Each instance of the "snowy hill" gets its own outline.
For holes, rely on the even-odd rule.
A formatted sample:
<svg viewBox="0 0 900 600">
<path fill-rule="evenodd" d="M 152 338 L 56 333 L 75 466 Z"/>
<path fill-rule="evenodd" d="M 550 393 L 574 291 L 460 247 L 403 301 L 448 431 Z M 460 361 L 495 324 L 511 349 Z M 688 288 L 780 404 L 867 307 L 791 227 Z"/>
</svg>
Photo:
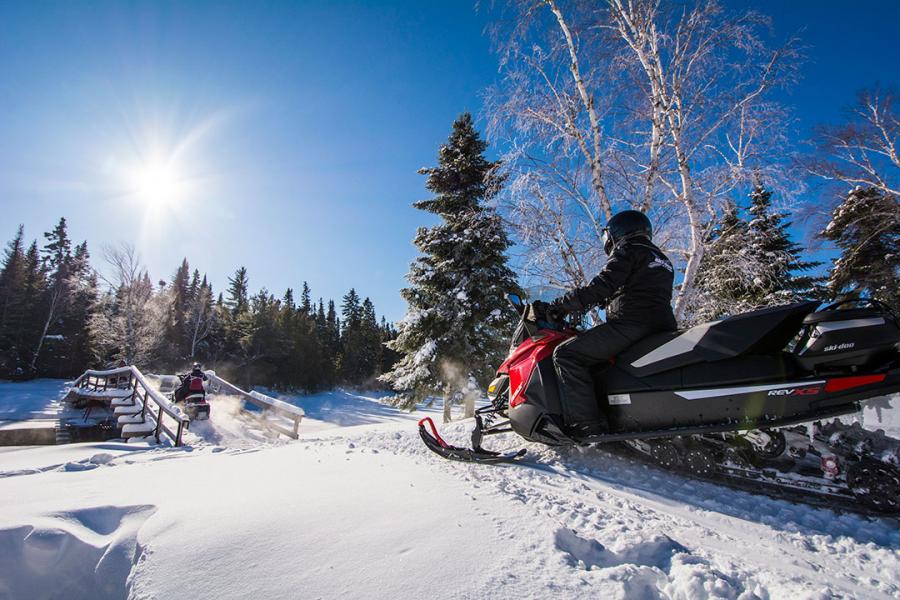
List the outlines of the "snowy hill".
<svg viewBox="0 0 900 600">
<path fill-rule="evenodd" d="M 870 519 L 802 506 L 683 478 L 601 451 L 551 450 L 529 445 L 540 466 L 491 467 L 444 462 L 422 447 L 414 425 L 419 415 L 395 411 L 367 395 L 338 392 L 294 400 L 307 412 L 299 442 L 274 442 L 249 429 L 214 399 L 212 422 L 195 428 L 187 448 L 156 448 L 141 444 L 102 443 L 0 450 L 0 598 L 419 598 L 890 598 L 900 596 L 900 528 L 895 520 Z M 446 428 L 447 438 L 464 443 L 470 423 L 460 422 Z M 896 408 L 881 407 L 887 430 L 899 426 Z M 520 443 L 509 435 L 495 444 L 512 448 Z M 874 411 L 866 410 L 866 427 L 877 428 Z"/>
</svg>

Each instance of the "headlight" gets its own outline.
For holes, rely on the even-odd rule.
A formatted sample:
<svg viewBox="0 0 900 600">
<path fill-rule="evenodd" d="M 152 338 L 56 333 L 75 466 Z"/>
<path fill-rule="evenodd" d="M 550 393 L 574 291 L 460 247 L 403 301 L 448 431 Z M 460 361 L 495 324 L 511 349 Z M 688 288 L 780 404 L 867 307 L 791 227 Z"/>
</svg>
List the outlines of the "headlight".
<svg viewBox="0 0 900 600">
<path fill-rule="evenodd" d="M 493 401 L 508 390 L 509 380 L 508 375 L 502 375 L 490 383 L 487 389 L 487 395 L 490 400 Z"/>
</svg>

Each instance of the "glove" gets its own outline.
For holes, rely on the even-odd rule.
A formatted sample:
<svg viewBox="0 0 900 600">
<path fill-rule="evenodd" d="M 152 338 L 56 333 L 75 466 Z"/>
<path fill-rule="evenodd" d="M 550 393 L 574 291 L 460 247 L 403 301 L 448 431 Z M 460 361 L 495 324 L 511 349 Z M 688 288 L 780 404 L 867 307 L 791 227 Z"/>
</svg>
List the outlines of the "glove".
<svg viewBox="0 0 900 600">
<path fill-rule="evenodd" d="M 572 290 L 563 296 L 555 300 L 550 304 L 549 311 L 560 318 L 562 318 L 571 313 L 584 311 L 584 307 L 578 297 L 577 290 Z"/>
<path fill-rule="evenodd" d="M 566 317 L 566 311 L 562 310 L 558 303 L 558 300 L 557 300 L 547 305 L 546 315 L 549 322 L 554 323 L 559 323 Z"/>
<path fill-rule="evenodd" d="M 539 300 L 537 300 L 531 303 L 531 318 L 535 321 L 548 317 L 548 313 L 551 305 L 546 302 Z"/>
</svg>

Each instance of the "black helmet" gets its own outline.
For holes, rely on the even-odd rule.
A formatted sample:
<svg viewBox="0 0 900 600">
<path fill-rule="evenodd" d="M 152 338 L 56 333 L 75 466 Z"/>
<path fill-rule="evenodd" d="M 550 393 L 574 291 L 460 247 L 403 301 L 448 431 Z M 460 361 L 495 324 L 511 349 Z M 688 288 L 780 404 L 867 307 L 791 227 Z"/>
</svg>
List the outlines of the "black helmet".
<svg viewBox="0 0 900 600">
<path fill-rule="evenodd" d="M 195 362 L 196 363 L 193 363 L 192 368 L 195 372 L 196 371 L 202 370 L 202 367 L 200 363 L 199 362 Z"/>
<path fill-rule="evenodd" d="M 625 240 L 635 237 L 645 237 L 649 240 L 652 239 L 652 224 L 646 215 L 636 210 L 627 210 L 616 214 L 609 221 L 603 231 L 604 237 L 604 250 L 607 255 L 611 254 L 616 245 Z"/>
</svg>

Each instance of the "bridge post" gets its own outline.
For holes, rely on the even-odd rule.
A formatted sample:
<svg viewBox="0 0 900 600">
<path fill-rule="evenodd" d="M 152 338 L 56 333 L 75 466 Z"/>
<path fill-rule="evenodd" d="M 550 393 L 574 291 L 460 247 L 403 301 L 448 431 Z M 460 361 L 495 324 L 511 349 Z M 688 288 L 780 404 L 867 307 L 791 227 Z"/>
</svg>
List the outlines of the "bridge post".
<svg viewBox="0 0 900 600">
<path fill-rule="evenodd" d="M 162 426 L 163 407 L 160 405 L 158 410 L 156 427 L 155 430 L 155 438 L 158 444 L 160 440 L 160 433 Z"/>
</svg>

